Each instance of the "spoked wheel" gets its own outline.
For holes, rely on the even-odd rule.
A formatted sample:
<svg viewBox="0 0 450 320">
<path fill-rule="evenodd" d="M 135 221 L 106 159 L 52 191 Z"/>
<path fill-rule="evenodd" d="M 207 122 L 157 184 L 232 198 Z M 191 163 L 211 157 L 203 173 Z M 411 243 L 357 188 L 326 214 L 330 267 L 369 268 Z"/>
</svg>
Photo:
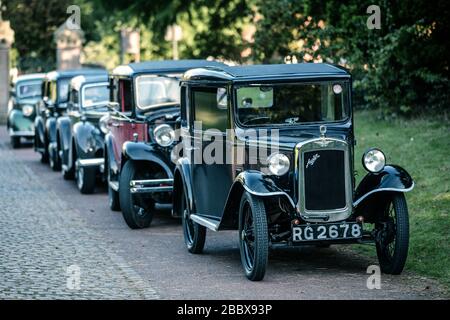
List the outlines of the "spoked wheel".
<svg viewBox="0 0 450 320">
<path fill-rule="evenodd" d="M 267 217 L 263 201 L 259 198 L 247 192 L 245 192 L 242 197 L 240 205 L 239 216 L 239 238 L 241 262 L 244 268 L 245 274 L 248 279 L 254 281 L 259 281 L 263 279 L 265 274 L 268 258 L 268 236 Z"/>
<path fill-rule="evenodd" d="M 121 211 L 119 197 L 119 193 L 110 186 L 111 177 L 112 173 L 112 169 L 110 167 L 110 161 L 107 161 L 106 168 L 107 172 L 108 202 L 109 206 L 112 211 Z"/>
<path fill-rule="evenodd" d="M 202 253 L 205 244 L 206 232 L 206 227 L 202 226 L 190 219 L 190 212 L 187 200 L 187 197 L 185 193 L 184 188 L 181 188 L 182 191 L 178 200 L 180 203 L 180 212 L 182 219 L 182 224 L 185 243 L 190 253 L 197 254 Z"/>
<path fill-rule="evenodd" d="M 76 175 L 77 186 L 79 190 L 82 194 L 89 194 L 93 193 L 95 188 L 96 174 L 96 168 L 94 167 L 84 167 L 76 166 L 76 170 L 75 177 Z"/>
<path fill-rule="evenodd" d="M 120 182 L 119 197 L 123 216 L 128 226 L 133 229 L 147 228 L 151 224 L 154 212 L 154 201 L 150 194 L 136 194 L 131 193 L 130 182 L 133 180 L 145 179 L 145 176 L 141 176 L 141 172 L 145 174 L 145 170 L 138 170 L 137 166 L 138 166 L 137 162 L 130 160 L 124 164 L 120 178 Z"/>
<path fill-rule="evenodd" d="M 376 242 L 377 254 L 382 273 L 399 275 L 401 273 L 404 267 L 407 258 L 409 243 L 409 222 L 407 205 L 403 193 L 396 193 L 398 194 L 393 194 L 386 208 L 382 219 L 375 226 L 377 231 L 376 238 Z"/>
</svg>

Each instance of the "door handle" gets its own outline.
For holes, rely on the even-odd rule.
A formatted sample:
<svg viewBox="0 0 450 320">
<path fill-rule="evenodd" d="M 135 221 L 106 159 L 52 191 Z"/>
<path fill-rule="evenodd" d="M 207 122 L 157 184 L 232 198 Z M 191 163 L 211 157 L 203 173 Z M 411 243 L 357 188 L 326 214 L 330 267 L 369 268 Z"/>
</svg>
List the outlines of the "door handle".
<svg viewBox="0 0 450 320">
<path fill-rule="evenodd" d="M 201 148 L 197 147 L 186 147 L 185 150 L 188 151 L 198 150 Z"/>
<path fill-rule="evenodd" d="M 123 125 L 123 124 L 117 122 L 113 122 L 112 125 L 112 126 L 117 127 L 119 127 Z"/>
</svg>

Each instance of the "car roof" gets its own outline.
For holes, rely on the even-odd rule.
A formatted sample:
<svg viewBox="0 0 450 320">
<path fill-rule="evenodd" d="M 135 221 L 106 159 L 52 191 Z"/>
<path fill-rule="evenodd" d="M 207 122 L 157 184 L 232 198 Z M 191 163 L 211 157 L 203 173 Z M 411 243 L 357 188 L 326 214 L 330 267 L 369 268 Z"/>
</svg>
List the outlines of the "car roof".
<svg viewBox="0 0 450 320">
<path fill-rule="evenodd" d="M 171 60 L 149 61 L 137 63 L 131 63 L 127 65 L 122 65 L 117 67 L 113 70 L 112 75 L 125 76 L 131 76 L 135 74 L 142 73 L 151 73 L 155 74 L 160 73 L 183 73 L 189 69 L 205 67 L 222 67 L 227 65 L 217 61 L 213 61 L 196 59 L 191 59 L 189 60 Z"/>
<path fill-rule="evenodd" d="M 325 63 L 299 63 L 297 64 L 267 64 L 255 65 L 233 66 L 209 67 L 190 70 L 184 74 L 184 80 L 222 80 L 241 81 L 266 78 L 281 78 L 304 77 L 304 78 L 322 76 L 351 76 L 347 71 L 340 67 Z"/>
<path fill-rule="evenodd" d="M 99 68 L 80 68 L 80 69 L 58 70 L 52 71 L 46 74 L 45 78 L 48 80 L 56 80 L 60 78 L 71 78 L 80 75 L 99 75 L 103 74 L 107 75 L 107 70 Z"/>
<path fill-rule="evenodd" d="M 32 74 L 28 74 L 20 75 L 14 80 L 14 84 L 18 82 L 25 81 L 39 80 L 43 80 L 45 76 L 45 73 L 34 73 Z"/>
<path fill-rule="evenodd" d="M 86 75 L 80 75 L 72 78 L 70 82 L 70 84 L 71 88 L 79 91 L 83 85 L 87 84 L 107 82 L 108 80 L 108 75 L 109 74 L 105 73 L 104 74 Z"/>
</svg>

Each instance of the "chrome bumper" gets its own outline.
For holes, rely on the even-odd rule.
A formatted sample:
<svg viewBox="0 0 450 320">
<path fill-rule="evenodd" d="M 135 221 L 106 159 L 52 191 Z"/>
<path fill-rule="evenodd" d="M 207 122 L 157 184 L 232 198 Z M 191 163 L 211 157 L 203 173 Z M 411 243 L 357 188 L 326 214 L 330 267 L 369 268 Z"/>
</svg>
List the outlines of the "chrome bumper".
<svg viewBox="0 0 450 320">
<path fill-rule="evenodd" d="M 15 137 L 17 136 L 22 137 L 27 137 L 31 138 L 34 137 L 35 134 L 34 131 L 14 131 L 11 127 L 9 130 L 9 135 Z"/>
<path fill-rule="evenodd" d="M 134 180 L 130 181 L 130 193 L 149 193 L 164 192 L 168 192 L 173 191 L 173 179 L 153 179 L 149 180 Z"/>
<path fill-rule="evenodd" d="M 104 165 L 104 158 L 92 158 L 90 159 L 78 159 L 76 163 L 76 166 L 79 167 L 99 167 L 103 165 Z"/>
</svg>

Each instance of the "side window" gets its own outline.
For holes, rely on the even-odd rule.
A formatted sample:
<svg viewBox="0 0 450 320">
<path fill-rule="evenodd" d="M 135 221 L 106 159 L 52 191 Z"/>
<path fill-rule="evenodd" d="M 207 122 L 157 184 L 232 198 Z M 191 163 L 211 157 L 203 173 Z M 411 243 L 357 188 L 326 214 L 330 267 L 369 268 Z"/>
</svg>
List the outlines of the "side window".
<svg viewBox="0 0 450 320">
<path fill-rule="evenodd" d="M 187 90 L 186 86 L 181 86 L 180 97 L 180 108 L 181 126 L 183 127 L 187 127 L 188 123 L 187 114 L 187 105 L 186 94 Z"/>
<path fill-rule="evenodd" d="M 111 77 L 110 76 L 108 89 L 110 90 L 110 101 L 113 102 L 117 102 L 118 104 L 118 87 L 117 82 L 118 84 L 117 78 L 113 77 Z"/>
<path fill-rule="evenodd" d="M 118 97 L 121 111 L 124 112 L 131 112 L 132 110 L 132 94 L 131 81 L 129 80 L 119 80 L 119 88 Z"/>
<path fill-rule="evenodd" d="M 224 133 L 228 126 L 227 108 L 223 106 L 223 98 L 218 100 L 218 93 L 223 94 L 225 88 L 213 88 L 208 87 L 204 88 L 192 88 L 192 94 L 195 117 L 195 121 L 202 121 L 202 130 L 217 129 Z"/>
<path fill-rule="evenodd" d="M 78 106 L 79 98 L 78 91 L 73 89 L 72 89 L 69 94 L 70 96 L 70 100 L 72 107 L 76 109 Z"/>
<path fill-rule="evenodd" d="M 48 89 L 49 87 L 48 94 L 49 100 L 53 101 L 51 102 L 56 102 L 57 96 L 57 86 L 55 81 L 51 81 L 49 84 Z"/>
</svg>

